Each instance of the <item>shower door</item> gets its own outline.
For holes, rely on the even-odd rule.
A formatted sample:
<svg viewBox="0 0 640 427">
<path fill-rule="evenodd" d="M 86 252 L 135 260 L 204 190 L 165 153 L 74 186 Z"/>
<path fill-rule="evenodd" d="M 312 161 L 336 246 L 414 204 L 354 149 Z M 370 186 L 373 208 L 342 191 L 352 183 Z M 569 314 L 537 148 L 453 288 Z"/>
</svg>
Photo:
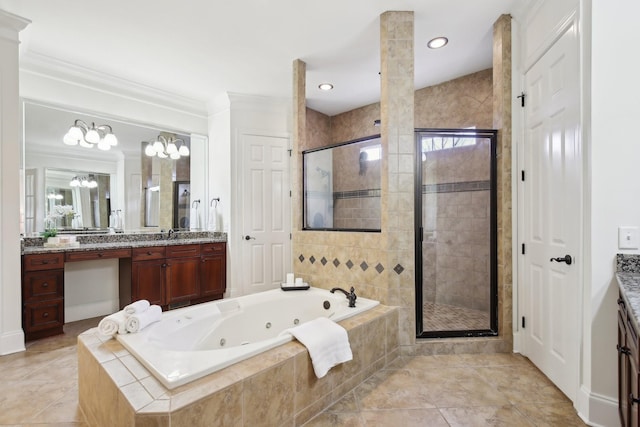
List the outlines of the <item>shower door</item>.
<svg viewBox="0 0 640 427">
<path fill-rule="evenodd" d="M 416 164 L 416 325 L 418 337 L 463 337 L 497 335 L 496 184 L 496 131 L 468 129 L 417 129 L 416 134 L 417 153 Z"/>
</svg>

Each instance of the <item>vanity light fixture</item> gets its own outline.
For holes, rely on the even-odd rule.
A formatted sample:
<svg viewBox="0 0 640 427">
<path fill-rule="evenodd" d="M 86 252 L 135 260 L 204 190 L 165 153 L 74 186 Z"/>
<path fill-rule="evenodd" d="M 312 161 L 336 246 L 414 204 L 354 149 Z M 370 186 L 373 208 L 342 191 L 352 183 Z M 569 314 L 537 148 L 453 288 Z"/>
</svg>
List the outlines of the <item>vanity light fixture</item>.
<svg viewBox="0 0 640 427">
<path fill-rule="evenodd" d="M 442 37 L 437 37 L 430 40 L 427 44 L 428 47 L 432 49 L 438 49 L 443 47 L 447 45 L 449 40 L 445 37 L 440 36 Z"/>
<path fill-rule="evenodd" d="M 97 181 L 96 181 L 94 176 L 90 174 L 88 177 L 82 176 L 81 177 L 75 176 L 72 179 L 69 184 L 72 187 L 77 187 L 96 188 L 98 185 Z"/>
<path fill-rule="evenodd" d="M 329 83 L 322 83 L 317 87 L 321 90 L 324 91 L 328 91 L 333 89 L 334 88 L 333 84 Z"/>
<path fill-rule="evenodd" d="M 176 160 L 190 155 L 189 149 L 183 139 L 172 137 L 167 138 L 159 134 L 155 141 L 148 142 L 144 150 L 146 155 L 150 157 L 156 156 L 160 158 L 169 158 Z M 176 146 L 180 142 L 180 147 Z"/>
<path fill-rule="evenodd" d="M 91 148 L 95 145 L 102 150 L 109 150 L 112 146 L 116 146 L 118 141 L 112 130 L 111 126 L 106 124 L 97 126 L 92 122 L 90 126 L 80 119 L 76 119 L 73 125 L 65 135 L 63 139 L 64 143 L 71 146 L 79 145 L 86 148 Z"/>
</svg>

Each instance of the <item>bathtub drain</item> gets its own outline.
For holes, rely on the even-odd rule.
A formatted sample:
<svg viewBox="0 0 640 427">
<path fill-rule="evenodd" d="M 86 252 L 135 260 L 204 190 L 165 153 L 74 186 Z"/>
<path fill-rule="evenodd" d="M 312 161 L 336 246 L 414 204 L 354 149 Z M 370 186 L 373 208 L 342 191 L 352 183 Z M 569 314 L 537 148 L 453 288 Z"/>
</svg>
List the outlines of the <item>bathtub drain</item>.
<svg viewBox="0 0 640 427">
<path fill-rule="evenodd" d="M 272 325 L 271 322 L 267 322 L 265 326 L 267 329 L 271 328 Z"/>
<path fill-rule="evenodd" d="M 300 319 L 295 318 L 297 319 L 294 319 L 293 323 L 294 325 L 298 325 L 300 321 L 298 320 Z"/>
</svg>

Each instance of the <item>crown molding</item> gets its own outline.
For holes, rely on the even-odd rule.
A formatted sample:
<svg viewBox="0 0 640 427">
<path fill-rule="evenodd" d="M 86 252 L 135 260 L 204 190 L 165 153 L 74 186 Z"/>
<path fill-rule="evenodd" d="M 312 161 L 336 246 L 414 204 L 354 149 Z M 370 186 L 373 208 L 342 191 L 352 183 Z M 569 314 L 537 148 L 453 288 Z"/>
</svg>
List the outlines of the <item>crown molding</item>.
<svg viewBox="0 0 640 427">
<path fill-rule="evenodd" d="M 109 74 L 97 71 L 30 50 L 23 53 L 20 58 L 20 72 L 32 74 L 63 82 L 67 84 L 86 88 L 124 98 L 130 99 L 191 115 L 198 118 L 207 119 L 207 103 L 203 100 L 194 99 L 142 84 Z"/>
<path fill-rule="evenodd" d="M 28 26 L 32 22 L 29 20 L 1 9 L 0 10 L 0 39 L 4 39 L 12 42 L 19 43 L 19 38 L 18 33 Z"/>
</svg>

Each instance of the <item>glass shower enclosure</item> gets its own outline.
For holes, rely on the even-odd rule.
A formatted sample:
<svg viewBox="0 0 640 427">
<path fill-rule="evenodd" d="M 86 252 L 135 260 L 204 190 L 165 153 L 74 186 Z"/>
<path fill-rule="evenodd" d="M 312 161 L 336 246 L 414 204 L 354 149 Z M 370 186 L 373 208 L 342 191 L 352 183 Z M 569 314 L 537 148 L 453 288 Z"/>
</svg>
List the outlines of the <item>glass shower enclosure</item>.
<svg viewBox="0 0 640 427">
<path fill-rule="evenodd" d="M 417 129 L 416 134 L 416 252 L 416 330 L 418 338 L 488 336 L 497 335 L 497 265 L 496 242 L 497 231 L 496 198 L 496 149 L 497 131 L 469 129 Z"/>
</svg>

